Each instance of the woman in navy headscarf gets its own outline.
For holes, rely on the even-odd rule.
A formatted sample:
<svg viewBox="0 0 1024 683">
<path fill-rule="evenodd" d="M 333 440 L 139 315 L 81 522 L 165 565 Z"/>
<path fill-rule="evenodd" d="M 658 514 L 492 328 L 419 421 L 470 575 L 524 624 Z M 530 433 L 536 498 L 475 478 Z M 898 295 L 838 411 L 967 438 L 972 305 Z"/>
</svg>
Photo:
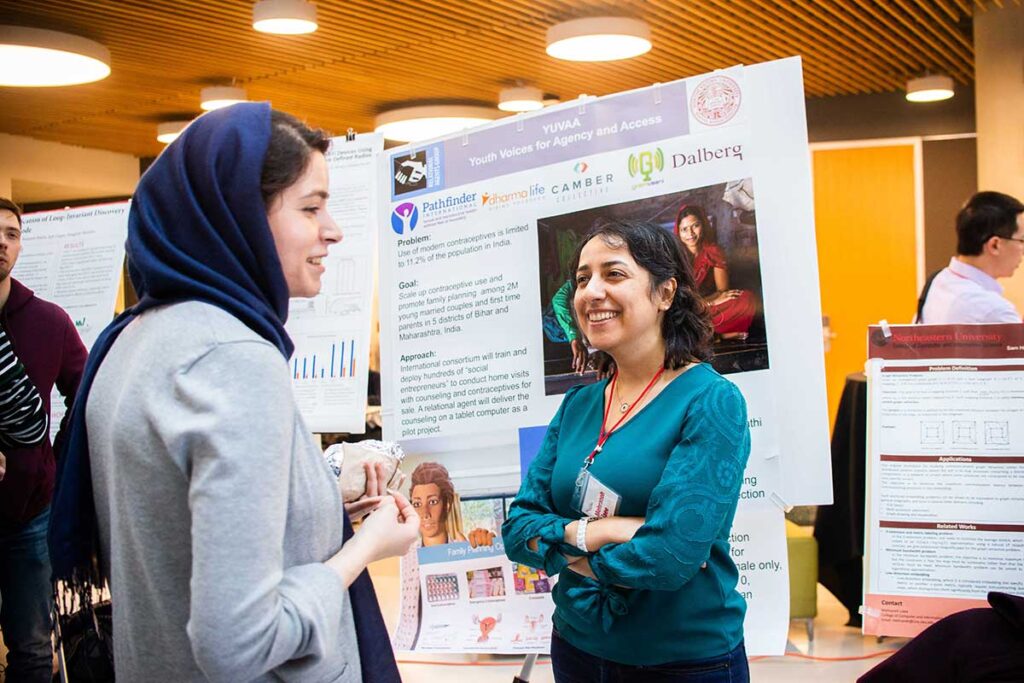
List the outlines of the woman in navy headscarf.
<svg viewBox="0 0 1024 683">
<path fill-rule="evenodd" d="M 50 540 L 55 577 L 80 586 L 109 579 L 113 603 L 114 659 L 119 680 L 276 680 L 399 681 L 397 667 L 365 567 L 375 559 L 404 554 L 417 535 L 420 520 L 401 495 L 384 495 L 354 536 L 333 476 L 294 404 L 287 360 L 294 349 L 284 327 L 290 296 L 316 296 L 328 249 L 342 234 L 327 212 L 328 182 L 325 134 L 263 104 L 238 104 L 200 117 L 153 164 L 140 181 L 130 210 L 128 248 L 130 274 L 141 301 L 104 331 L 93 350 L 72 412 L 69 439 L 62 455 Z"/>
</svg>

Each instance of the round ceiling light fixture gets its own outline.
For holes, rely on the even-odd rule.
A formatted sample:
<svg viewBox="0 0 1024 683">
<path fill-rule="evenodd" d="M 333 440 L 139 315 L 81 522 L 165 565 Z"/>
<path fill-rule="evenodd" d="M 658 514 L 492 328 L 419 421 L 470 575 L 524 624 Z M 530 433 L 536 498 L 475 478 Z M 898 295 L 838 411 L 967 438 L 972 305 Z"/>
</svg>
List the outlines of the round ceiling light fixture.
<svg viewBox="0 0 1024 683">
<path fill-rule="evenodd" d="M 929 75 L 923 77 L 911 79 L 907 83 L 906 99 L 911 102 L 934 102 L 948 99 L 954 97 L 953 80 L 949 76 L 941 75 Z"/>
<path fill-rule="evenodd" d="M 107 77 L 111 71 L 109 50 L 97 42 L 75 35 L 51 30 L 9 25 L 0 25 L 0 86 L 27 87 L 45 87 L 73 85 L 97 81 Z"/>
<path fill-rule="evenodd" d="M 498 108 L 503 111 L 512 112 L 524 112 L 537 110 L 544 107 L 544 93 L 538 88 L 530 86 L 520 86 L 504 88 L 500 91 Z"/>
<path fill-rule="evenodd" d="M 212 86 L 201 89 L 201 108 L 205 111 L 211 111 L 242 102 L 248 101 L 245 90 L 243 88 L 232 86 Z"/>
<path fill-rule="evenodd" d="M 315 3 L 304 0 L 260 0 L 253 5 L 253 28 L 260 32 L 284 35 L 296 35 L 312 33 L 318 29 L 317 16 L 317 9 Z"/>
<path fill-rule="evenodd" d="M 463 105 L 441 104 L 413 106 L 383 112 L 376 117 L 374 129 L 388 139 L 401 142 L 417 142 L 447 135 L 490 122 L 499 116 L 492 107 L 477 105 Z"/>
<path fill-rule="evenodd" d="M 555 58 L 564 60 L 592 62 L 599 61 L 611 61 L 635 57 L 646 53 L 652 48 L 649 26 L 642 20 L 624 17 L 595 17 L 571 20 L 551 26 L 547 32 L 547 54 Z"/>
<path fill-rule="evenodd" d="M 159 123 L 157 127 L 157 140 L 162 143 L 169 144 L 177 138 L 192 121 L 187 120 L 178 120 Z"/>
</svg>

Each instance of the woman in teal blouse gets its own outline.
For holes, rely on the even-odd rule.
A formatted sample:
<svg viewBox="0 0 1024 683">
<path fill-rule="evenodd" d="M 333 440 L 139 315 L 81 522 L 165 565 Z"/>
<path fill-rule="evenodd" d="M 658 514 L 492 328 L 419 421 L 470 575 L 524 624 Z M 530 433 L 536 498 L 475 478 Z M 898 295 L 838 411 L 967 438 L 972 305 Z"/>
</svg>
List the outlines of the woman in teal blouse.
<svg viewBox="0 0 1024 683">
<path fill-rule="evenodd" d="M 618 222 L 597 227 L 583 240 L 573 260 L 573 313 L 581 336 L 597 351 L 596 365 L 616 369 L 609 379 L 567 392 L 502 528 L 507 555 L 513 560 L 560 575 L 556 586 L 552 659 L 557 683 L 608 681 L 749 681 L 743 642 L 744 599 L 735 589 L 739 574 L 729 555 L 728 539 L 750 446 L 745 403 L 738 389 L 708 366 L 712 329 L 706 309 L 678 243 L 667 230 L 648 223 Z"/>
</svg>

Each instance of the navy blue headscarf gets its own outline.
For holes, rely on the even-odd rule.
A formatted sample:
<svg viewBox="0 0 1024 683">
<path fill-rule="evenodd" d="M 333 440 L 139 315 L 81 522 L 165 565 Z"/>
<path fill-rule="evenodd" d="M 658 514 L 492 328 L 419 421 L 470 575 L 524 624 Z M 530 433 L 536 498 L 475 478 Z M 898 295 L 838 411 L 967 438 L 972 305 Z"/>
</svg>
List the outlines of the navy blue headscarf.
<svg viewBox="0 0 1024 683">
<path fill-rule="evenodd" d="M 245 103 L 208 113 L 195 120 L 158 158 L 140 180 L 130 208 L 127 247 L 129 275 L 140 300 L 138 304 L 121 314 L 101 333 L 91 351 L 65 430 L 67 434 L 60 449 L 48 540 L 54 580 L 80 587 L 101 584 L 98 531 L 92 487 L 85 413 L 89 392 L 98 369 L 120 332 L 136 317 L 152 307 L 192 300 L 203 301 L 227 311 L 280 350 L 285 360 L 291 356 L 294 347 L 284 327 L 288 310 L 288 289 L 270 230 L 260 186 L 263 162 L 271 137 L 271 109 L 267 103 Z M 365 570 L 349 588 L 365 681 L 400 681 L 398 671 L 370 579 Z M 344 539 L 351 537 L 352 530 L 347 514 L 344 520 Z"/>
</svg>

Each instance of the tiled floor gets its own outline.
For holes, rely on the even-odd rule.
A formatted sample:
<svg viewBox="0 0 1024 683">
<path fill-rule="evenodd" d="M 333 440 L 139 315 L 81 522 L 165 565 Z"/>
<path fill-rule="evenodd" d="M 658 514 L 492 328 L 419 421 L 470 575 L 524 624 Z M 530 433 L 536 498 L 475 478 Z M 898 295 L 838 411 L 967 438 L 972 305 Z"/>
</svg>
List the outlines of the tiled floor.
<svg viewBox="0 0 1024 683">
<path fill-rule="evenodd" d="M 818 585 L 819 614 L 815 622 L 815 640 L 809 644 L 803 622 L 793 622 L 789 635 L 788 656 L 764 658 L 751 662 L 751 679 L 757 683 L 792 683 L 800 681 L 812 681 L 816 683 L 842 683 L 855 681 L 858 676 L 872 668 L 881 658 L 834 661 L 840 658 L 857 658 L 874 653 L 893 651 L 904 643 L 906 639 L 887 639 L 880 645 L 874 637 L 863 637 L 857 629 L 843 626 L 847 618 L 846 611 L 833 595 Z M 404 683 L 447 683 L 454 678 L 471 683 L 509 683 L 518 672 L 522 657 L 472 656 L 432 656 L 412 654 L 399 656 Z M 398 607 L 397 561 L 374 565 L 372 572 L 385 619 L 391 629 L 397 617 Z M 552 683 L 553 678 L 549 664 L 542 658 L 534 670 L 530 683 Z M 823 658 L 819 660 L 803 658 L 807 656 Z"/>
<path fill-rule="evenodd" d="M 860 674 L 869 670 L 880 658 L 834 661 L 839 658 L 857 658 L 874 653 L 894 651 L 906 641 L 902 639 L 887 639 L 879 645 L 874 637 L 864 637 L 856 629 L 845 627 L 846 611 L 828 591 L 818 585 L 819 615 L 815 621 L 815 640 L 809 644 L 803 623 L 794 622 L 789 635 L 788 656 L 757 659 L 751 663 L 751 678 L 758 683 L 794 683 L 800 681 L 812 681 L 816 683 L 842 683 L 855 681 Z M 521 657 L 402 655 L 399 660 L 404 683 L 449 683 L 453 678 L 470 683 L 508 683 L 518 672 L 522 662 Z M 371 569 L 388 628 L 393 628 L 398 612 L 398 562 L 380 562 Z M 531 683 L 552 683 L 553 679 L 549 664 L 542 657 L 531 678 Z M 0 644 L 0 662 L 4 661 L 5 650 Z M 819 660 L 803 658 L 806 656 L 823 658 Z"/>
</svg>

